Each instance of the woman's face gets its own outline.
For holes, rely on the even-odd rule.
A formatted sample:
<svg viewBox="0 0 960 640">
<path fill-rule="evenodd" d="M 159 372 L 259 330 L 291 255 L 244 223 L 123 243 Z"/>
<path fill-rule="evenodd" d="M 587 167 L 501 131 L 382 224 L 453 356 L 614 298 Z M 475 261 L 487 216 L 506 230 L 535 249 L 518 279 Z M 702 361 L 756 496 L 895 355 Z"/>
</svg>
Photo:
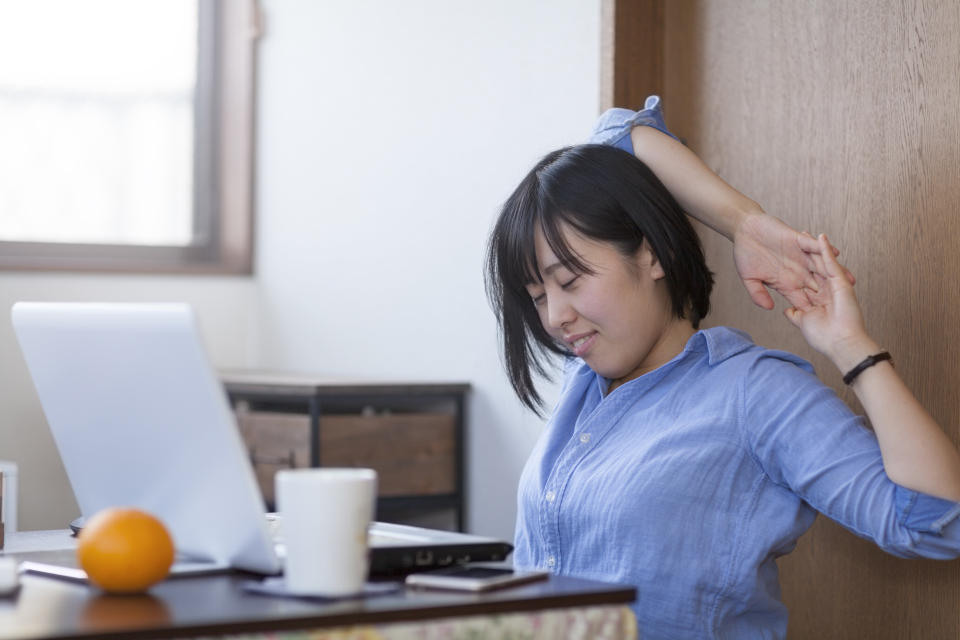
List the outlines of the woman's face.
<svg viewBox="0 0 960 640">
<path fill-rule="evenodd" d="M 610 389 L 656 368 L 667 362 L 680 352 L 694 331 L 689 322 L 674 317 L 662 268 L 645 241 L 634 257 L 626 257 L 610 244 L 589 239 L 566 227 L 564 232 L 568 245 L 595 273 L 578 274 L 565 267 L 550 248 L 541 230 L 535 237 L 537 264 L 544 281 L 527 285 L 545 330 L 588 364 L 595 372 L 613 381 Z"/>
</svg>

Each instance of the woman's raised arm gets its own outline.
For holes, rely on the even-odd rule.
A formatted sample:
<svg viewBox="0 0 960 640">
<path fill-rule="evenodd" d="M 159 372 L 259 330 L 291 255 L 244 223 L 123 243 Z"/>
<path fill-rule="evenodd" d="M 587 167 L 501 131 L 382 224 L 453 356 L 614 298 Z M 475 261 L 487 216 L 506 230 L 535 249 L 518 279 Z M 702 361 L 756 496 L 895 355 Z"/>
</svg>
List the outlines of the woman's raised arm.
<svg viewBox="0 0 960 640">
<path fill-rule="evenodd" d="M 859 373 L 849 382 L 868 416 L 876 434 L 887 475 L 892 481 L 906 488 L 960 503 L 960 456 L 952 442 L 902 381 L 889 361 L 880 361 L 865 368 L 858 367 L 867 357 L 877 355 L 882 350 L 866 331 L 858 301 L 825 235 L 821 235 L 818 241 L 821 251 L 814 258 L 818 291 L 807 291 L 812 307 L 805 310 L 791 308 L 785 312 L 789 320 L 800 329 L 808 343 L 815 349 L 829 358 L 844 375 L 859 368 Z"/>
<path fill-rule="evenodd" d="M 636 125 L 631 132 L 631 140 L 635 155 L 652 169 L 685 211 L 695 218 L 734 242 L 734 257 L 737 270 L 754 303 L 768 310 L 775 306 L 766 285 L 782 294 L 795 308 L 804 309 L 810 307 L 805 290 L 818 288 L 811 274 L 813 267 L 809 255 L 821 251 L 817 241 L 807 234 L 796 231 L 775 217 L 765 214 L 760 205 L 730 186 L 703 163 L 698 156 L 681 143 L 653 127 Z M 847 274 L 852 284 L 853 277 Z"/>
</svg>

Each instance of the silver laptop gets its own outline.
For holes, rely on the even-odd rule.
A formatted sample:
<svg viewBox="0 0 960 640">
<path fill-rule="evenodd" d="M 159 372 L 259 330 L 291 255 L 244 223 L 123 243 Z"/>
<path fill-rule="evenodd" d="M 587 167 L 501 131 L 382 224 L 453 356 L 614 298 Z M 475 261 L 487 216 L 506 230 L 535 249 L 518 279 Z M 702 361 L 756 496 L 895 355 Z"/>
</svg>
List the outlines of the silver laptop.
<svg viewBox="0 0 960 640">
<path fill-rule="evenodd" d="M 224 391 L 201 345 L 195 314 L 187 304 L 61 303 L 16 303 L 12 309 L 14 328 L 83 517 L 114 505 L 136 506 L 157 515 L 168 526 L 179 554 L 173 573 L 206 571 L 229 567 L 267 574 L 279 573 L 281 566 L 258 486 Z M 371 529 L 371 567 L 374 572 L 385 575 L 465 560 L 503 560 L 513 547 L 497 539 L 376 522 Z M 75 569 L 53 572 L 82 577 Z"/>
</svg>

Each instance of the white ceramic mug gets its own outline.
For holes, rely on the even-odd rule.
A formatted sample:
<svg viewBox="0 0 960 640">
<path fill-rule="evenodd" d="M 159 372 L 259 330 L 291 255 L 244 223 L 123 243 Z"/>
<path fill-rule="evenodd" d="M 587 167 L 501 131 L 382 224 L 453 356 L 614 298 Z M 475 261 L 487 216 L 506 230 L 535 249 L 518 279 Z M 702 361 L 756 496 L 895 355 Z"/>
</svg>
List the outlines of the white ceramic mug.
<svg viewBox="0 0 960 640">
<path fill-rule="evenodd" d="M 292 593 L 338 596 L 359 593 L 363 589 L 368 571 L 368 528 L 374 515 L 377 491 L 377 475 L 375 470 L 362 468 L 311 468 L 278 471 L 275 477 L 277 507 L 281 517 L 281 534 L 286 549 L 285 570 L 285 587 Z"/>
</svg>

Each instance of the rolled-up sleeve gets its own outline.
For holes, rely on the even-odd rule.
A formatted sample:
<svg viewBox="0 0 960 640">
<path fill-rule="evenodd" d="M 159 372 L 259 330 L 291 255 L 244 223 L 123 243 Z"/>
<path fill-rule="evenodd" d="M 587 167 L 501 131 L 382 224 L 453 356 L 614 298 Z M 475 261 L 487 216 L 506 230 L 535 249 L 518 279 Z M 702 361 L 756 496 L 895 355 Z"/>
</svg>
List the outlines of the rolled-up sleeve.
<svg viewBox="0 0 960 640">
<path fill-rule="evenodd" d="M 960 504 L 918 492 L 895 485 L 895 495 L 896 509 L 901 525 L 920 534 L 921 549 L 918 554 L 924 557 L 939 559 L 951 559 L 960 555 Z"/>
<path fill-rule="evenodd" d="M 667 128 L 663 117 L 661 100 L 658 96 L 652 95 L 647 98 L 643 109 L 638 111 L 622 108 L 615 108 L 609 109 L 602 114 L 596 123 L 588 142 L 613 146 L 629 153 L 634 154 L 630 133 L 635 126 L 650 126 L 678 140 Z"/>
<path fill-rule="evenodd" d="M 817 379 L 807 363 L 788 353 L 781 358 L 765 357 L 757 360 L 746 378 L 744 396 L 744 426 L 751 449 L 767 476 L 855 534 L 872 540 L 885 551 L 897 556 L 951 559 L 960 555 L 960 504 L 907 489 L 891 481 L 884 470 L 880 449 L 875 434 L 865 426 L 862 418 L 853 414 L 837 395 Z"/>
</svg>

